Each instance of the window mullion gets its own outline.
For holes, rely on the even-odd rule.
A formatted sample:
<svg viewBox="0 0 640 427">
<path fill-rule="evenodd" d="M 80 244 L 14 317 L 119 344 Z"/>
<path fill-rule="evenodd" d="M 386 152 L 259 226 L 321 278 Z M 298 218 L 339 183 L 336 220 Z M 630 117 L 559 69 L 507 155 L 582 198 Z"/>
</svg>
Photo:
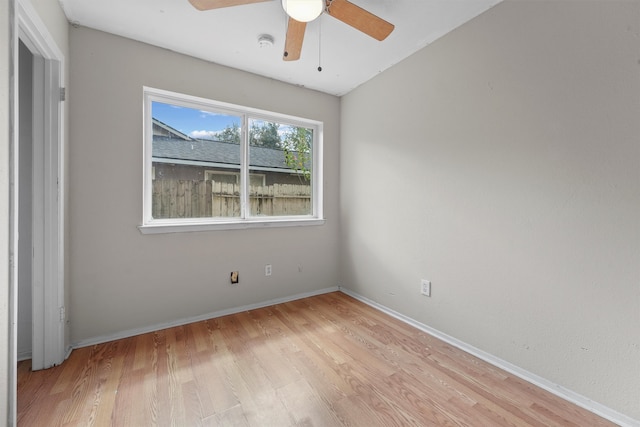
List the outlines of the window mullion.
<svg viewBox="0 0 640 427">
<path fill-rule="evenodd" d="M 249 175 L 248 171 L 249 167 L 249 140 L 250 138 L 249 133 L 248 118 L 245 113 L 242 117 L 242 136 L 241 140 L 240 185 L 241 218 L 245 219 L 250 216 L 249 193 Z"/>
</svg>

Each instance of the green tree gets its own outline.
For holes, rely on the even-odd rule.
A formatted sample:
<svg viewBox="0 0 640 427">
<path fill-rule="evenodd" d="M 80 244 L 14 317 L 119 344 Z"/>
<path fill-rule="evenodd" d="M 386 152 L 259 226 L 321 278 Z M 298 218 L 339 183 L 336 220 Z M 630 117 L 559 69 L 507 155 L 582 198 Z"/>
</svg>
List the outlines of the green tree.
<svg viewBox="0 0 640 427">
<path fill-rule="evenodd" d="M 269 122 L 252 121 L 250 132 L 250 145 L 276 149 L 281 147 L 281 142 L 279 132 L 279 123 Z"/>
<path fill-rule="evenodd" d="M 233 123 L 231 126 L 227 125 L 223 131 L 218 136 L 219 140 L 232 143 L 239 144 L 240 142 L 240 128 L 237 123 Z"/>
<path fill-rule="evenodd" d="M 311 148 L 313 137 L 313 130 L 299 127 L 295 127 L 285 134 L 283 144 L 283 148 L 285 156 L 285 161 L 288 166 L 301 174 L 305 181 L 309 181 L 311 177 L 310 167 L 311 161 Z"/>
</svg>

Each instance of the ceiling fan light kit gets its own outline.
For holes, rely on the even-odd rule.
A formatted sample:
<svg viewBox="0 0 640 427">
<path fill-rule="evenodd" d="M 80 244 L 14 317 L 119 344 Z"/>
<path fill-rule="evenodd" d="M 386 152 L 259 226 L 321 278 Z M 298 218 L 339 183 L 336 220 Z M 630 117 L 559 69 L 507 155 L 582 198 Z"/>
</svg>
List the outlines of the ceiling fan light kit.
<svg viewBox="0 0 640 427">
<path fill-rule="evenodd" d="M 282 6 L 287 15 L 291 18 L 301 22 L 309 22 L 314 20 L 322 14 L 324 7 L 324 0 L 282 0 Z"/>
</svg>

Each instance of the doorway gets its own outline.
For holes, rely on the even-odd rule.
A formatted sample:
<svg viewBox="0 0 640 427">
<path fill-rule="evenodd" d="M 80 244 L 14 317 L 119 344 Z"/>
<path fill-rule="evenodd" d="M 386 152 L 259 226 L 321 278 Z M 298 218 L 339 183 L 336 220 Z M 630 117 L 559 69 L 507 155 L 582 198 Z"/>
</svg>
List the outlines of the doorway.
<svg viewBox="0 0 640 427">
<path fill-rule="evenodd" d="M 61 363 L 65 357 L 64 257 L 63 134 L 62 82 L 63 56 L 30 3 L 18 1 L 16 10 L 17 30 L 15 70 L 16 80 L 14 91 L 17 104 L 14 126 L 16 136 L 12 142 L 13 155 L 11 176 L 13 184 L 11 195 L 12 207 L 11 218 L 12 240 L 11 245 L 14 262 L 11 268 L 11 285 L 18 300 L 14 316 L 16 344 L 16 359 L 31 358 L 33 370 L 48 368 Z"/>
<path fill-rule="evenodd" d="M 19 42 L 18 58 L 19 78 L 18 105 L 19 109 L 18 156 L 19 167 L 18 210 L 18 283 L 17 360 L 20 361 L 32 358 L 33 351 L 32 334 L 33 323 L 32 312 L 32 274 L 33 240 L 32 236 L 33 220 L 32 206 L 33 198 L 33 113 L 33 68 L 34 56 L 21 40 Z"/>
</svg>

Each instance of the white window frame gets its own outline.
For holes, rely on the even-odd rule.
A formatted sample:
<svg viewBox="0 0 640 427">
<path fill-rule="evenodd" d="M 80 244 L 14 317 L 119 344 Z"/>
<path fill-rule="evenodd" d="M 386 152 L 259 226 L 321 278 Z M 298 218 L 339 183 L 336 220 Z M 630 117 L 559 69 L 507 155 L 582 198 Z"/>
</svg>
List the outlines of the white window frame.
<svg viewBox="0 0 640 427">
<path fill-rule="evenodd" d="M 144 86 L 143 91 L 143 213 L 142 224 L 138 226 L 141 233 L 146 234 L 235 229 L 320 225 L 324 224 L 322 176 L 323 167 L 322 157 L 323 123 L 319 121 L 256 109 L 168 91 Z M 153 219 L 152 214 L 152 183 L 153 179 L 152 150 L 153 139 L 151 109 L 154 101 L 191 108 L 209 110 L 241 116 L 241 159 L 240 182 L 242 190 L 241 199 L 242 212 L 241 217 L 205 218 Z M 313 129 L 311 181 L 312 190 L 312 211 L 310 215 L 260 217 L 249 216 L 249 162 L 247 125 L 249 118 L 254 118 Z"/>
</svg>

